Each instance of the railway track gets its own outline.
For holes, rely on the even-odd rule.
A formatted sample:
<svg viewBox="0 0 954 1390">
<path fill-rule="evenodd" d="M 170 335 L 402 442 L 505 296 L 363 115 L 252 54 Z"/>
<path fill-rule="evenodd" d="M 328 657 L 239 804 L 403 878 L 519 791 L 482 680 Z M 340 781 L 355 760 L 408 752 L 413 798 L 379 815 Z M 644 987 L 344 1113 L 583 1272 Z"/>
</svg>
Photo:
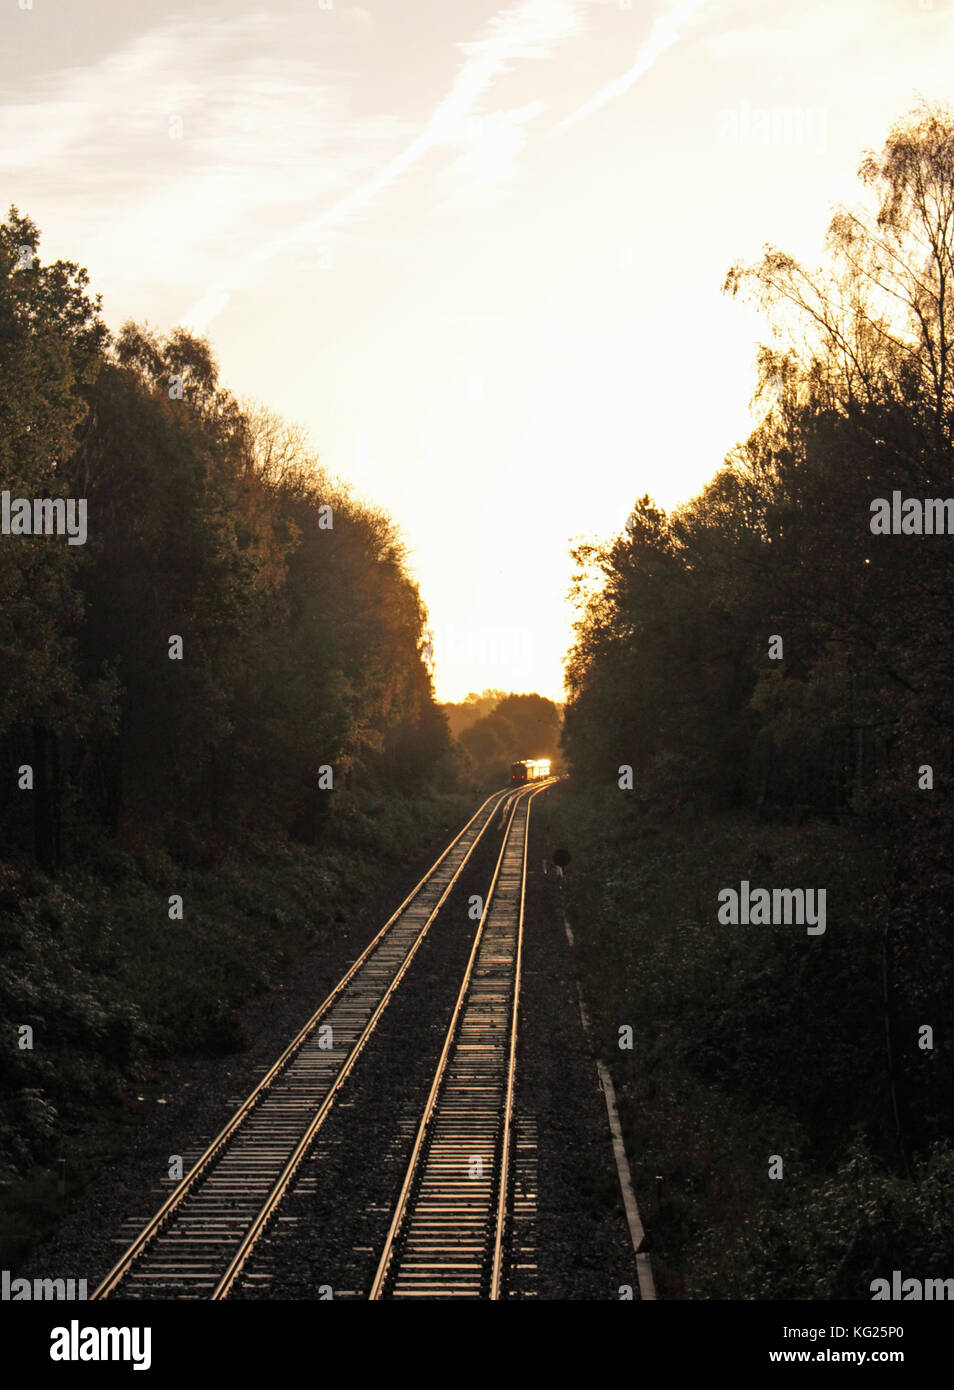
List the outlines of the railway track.
<svg viewBox="0 0 954 1390">
<path fill-rule="evenodd" d="M 531 802 L 546 784 L 518 796 L 511 808 L 501 851 L 370 1294 L 370 1298 L 462 1298 L 499 1300 L 506 1295 L 505 1280 L 514 1209 L 527 1226 L 528 1192 L 514 1192 L 513 1111 L 528 831 Z M 520 1168 L 525 1174 L 528 1155 L 522 1154 Z"/>
<path fill-rule="evenodd" d="M 524 799 L 502 791 L 487 799 L 365 949 L 96 1289 L 91 1297 L 225 1299 L 275 1213 L 339 1093 L 438 914 L 484 833 L 492 826 L 498 807 Z"/>
</svg>

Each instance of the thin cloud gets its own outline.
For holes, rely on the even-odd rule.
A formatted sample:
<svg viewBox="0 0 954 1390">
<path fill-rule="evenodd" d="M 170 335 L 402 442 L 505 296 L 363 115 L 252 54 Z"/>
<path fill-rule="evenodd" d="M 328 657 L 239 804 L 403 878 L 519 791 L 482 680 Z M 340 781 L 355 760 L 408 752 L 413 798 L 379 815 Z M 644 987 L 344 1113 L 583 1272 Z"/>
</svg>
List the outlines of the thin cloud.
<svg viewBox="0 0 954 1390">
<path fill-rule="evenodd" d="M 475 129 L 469 136 L 465 152 L 445 170 L 444 178 L 452 186 L 455 206 L 459 206 L 462 200 L 468 203 L 483 203 L 488 188 L 512 182 L 517 177 L 519 157 L 528 142 L 528 124 L 546 111 L 545 103 L 538 100 L 520 108 L 494 113 L 475 119 Z"/>
<path fill-rule="evenodd" d="M 345 24 L 362 31 L 371 31 L 375 26 L 375 22 L 372 16 L 366 9 L 359 5 L 345 5 L 340 12 L 341 18 Z"/>
<path fill-rule="evenodd" d="M 654 24 L 649 36 L 639 49 L 634 64 L 620 76 L 600 89 L 582 106 L 562 122 L 560 128 L 564 128 L 582 121 L 612 101 L 622 96 L 643 76 L 652 68 L 663 53 L 678 42 L 682 25 L 705 4 L 708 0 L 681 0 L 673 8 L 658 18 Z"/>
<path fill-rule="evenodd" d="M 206 332 L 213 318 L 225 308 L 233 291 L 251 282 L 262 265 L 303 245 L 312 243 L 331 227 L 338 226 L 401 179 L 429 153 L 444 146 L 469 142 L 479 161 L 479 146 L 486 141 L 490 152 L 483 163 L 484 174 L 490 167 L 512 169 L 515 137 L 511 134 L 501 141 L 501 124 L 480 116 L 479 101 L 516 59 L 546 59 L 583 29 L 578 0 L 525 0 L 516 6 L 501 11 L 491 19 L 485 37 L 458 45 L 466 61 L 421 133 L 372 178 L 300 227 L 265 244 L 224 280 L 212 285 L 190 310 L 184 323 L 195 332 Z M 542 107 L 536 105 L 508 114 L 518 122 L 538 114 Z"/>
<path fill-rule="evenodd" d="M 18 204 L 27 207 L 20 189 L 29 182 L 32 207 L 55 201 L 70 232 L 72 252 L 97 269 L 105 296 L 142 285 L 144 256 L 149 261 L 151 284 L 192 297 L 222 273 L 223 251 L 239 265 L 261 243 L 263 230 L 290 216 L 300 218 L 319 201 L 333 201 L 370 175 L 396 143 L 406 140 L 412 125 L 391 117 L 355 115 L 342 86 L 326 31 L 302 23 L 291 46 L 288 34 L 258 13 L 216 23 L 174 16 L 85 65 L 25 78 L 18 93 L 0 108 L 0 160 Z M 45 244 L 54 251 L 62 227 L 44 218 Z M 177 139 L 172 120 L 182 122 Z"/>
</svg>

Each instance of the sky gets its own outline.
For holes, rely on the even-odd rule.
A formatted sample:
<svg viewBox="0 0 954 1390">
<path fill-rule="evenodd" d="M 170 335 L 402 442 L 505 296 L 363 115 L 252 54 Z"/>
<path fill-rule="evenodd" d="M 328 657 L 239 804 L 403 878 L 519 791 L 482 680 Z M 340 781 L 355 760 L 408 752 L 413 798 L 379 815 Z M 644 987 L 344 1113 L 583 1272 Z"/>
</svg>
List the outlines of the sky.
<svg viewBox="0 0 954 1390">
<path fill-rule="evenodd" d="M 212 340 L 225 386 L 307 426 L 322 465 L 398 522 L 434 633 L 436 694 L 447 701 L 490 687 L 562 697 L 562 662 L 572 639 L 571 544 L 616 534 L 642 493 L 669 508 L 697 493 L 751 428 L 756 344 L 770 333 L 754 308 L 720 292 L 730 265 L 755 261 L 768 242 L 818 266 L 833 208 L 863 197 L 856 172 L 865 149 L 879 150 L 891 125 L 923 101 L 950 101 L 954 0 L 367 0 L 275 0 L 267 9 L 235 0 L 179 6 L 155 0 L 5 0 L 0 15 L 0 195 L 40 226 L 42 260 L 72 259 L 87 268 L 111 329 L 132 318 L 165 333 L 180 323 Z"/>
</svg>

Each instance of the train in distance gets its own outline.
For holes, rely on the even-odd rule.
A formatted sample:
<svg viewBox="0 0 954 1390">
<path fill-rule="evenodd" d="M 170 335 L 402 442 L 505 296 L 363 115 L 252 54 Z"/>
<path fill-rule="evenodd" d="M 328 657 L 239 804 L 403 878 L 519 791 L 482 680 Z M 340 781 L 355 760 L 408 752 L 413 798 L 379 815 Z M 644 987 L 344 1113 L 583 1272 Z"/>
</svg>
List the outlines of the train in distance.
<svg viewBox="0 0 954 1390">
<path fill-rule="evenodd" d="M 516 785 L 543 778 L 550 777 L 551 760 L 545 759 L 525 760 L 511 764 L 510 783 Z"/>
</svg>

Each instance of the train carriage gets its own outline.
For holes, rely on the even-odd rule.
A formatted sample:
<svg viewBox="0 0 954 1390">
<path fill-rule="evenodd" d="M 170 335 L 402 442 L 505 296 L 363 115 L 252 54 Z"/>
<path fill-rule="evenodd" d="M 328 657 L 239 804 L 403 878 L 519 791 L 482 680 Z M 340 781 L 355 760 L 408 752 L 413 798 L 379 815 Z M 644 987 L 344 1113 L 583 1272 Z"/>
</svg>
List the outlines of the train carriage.
<svg viewBox="0 0 954 1390">
<path fill-rule="evenodd" d="M 522 760 L 511 765 L 510 781 L 512 785 L 518 785 L 550 776 L 551 761 L 547 759 L 539 759 L 537 760 Z"/>
</svg>

